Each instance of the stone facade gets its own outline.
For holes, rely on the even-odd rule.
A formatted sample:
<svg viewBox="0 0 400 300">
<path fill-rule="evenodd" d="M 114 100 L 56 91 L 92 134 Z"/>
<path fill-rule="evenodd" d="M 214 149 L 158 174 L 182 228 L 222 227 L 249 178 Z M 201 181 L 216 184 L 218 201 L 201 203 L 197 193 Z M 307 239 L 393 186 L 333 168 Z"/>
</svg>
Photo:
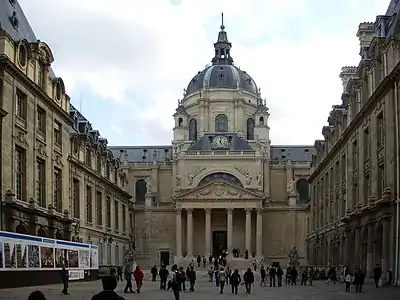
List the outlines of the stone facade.
<svg viewBox="0 0 400 300">
<path fill-rule="evenodd" d="M 308 235 L 308 256 L 311 263 L 317 265 L 334 265 L 343 264 L 349 266 L 352 271 L 359 264 L 370 278 L 377 263 L 382 266 L 384 280 L 388 279 L 388 271 L 392 271 L 394 277 L 399 265 L 396 256 L 396 217 L 396 200 L 399 196 L 399 121 L 398 109 L 399 105 L 400 47 L 398 32 L 399 20 L 395 19 L 389 28 L 386 21 L 392 13 L 389 8 L 389 16 L 379 16 L 375 23 L 361 23 L 357 33 L 360 40 L 360 49 L 361 61 L 357 67 L 343 67 L 340 76 L 343 82 L 342 104 L 334 106 L 328 118 L 329 125 L 323 127 L 324 140 L 316 140 L 315 145 L 317 153 L 313 160 L 312 174 L 309 179 L 311 187 L 311 216 Z"/>
<path fill-rule="evenodd" d="M 189 84 L 174 114 L 175 124 L 172 145 L 164 146 L 132 146 L 110 147 L 114 154 L 123 153 L 121 158 L 128 177 L 129 190 L 133 191 L 135 204 L 135 241 L 138 261 L 141 266 L 149 266 L 159 262 L 181 262 L 199 255 L 218 254 L 221 245 L 231 253 L 234 248 L 240 248 L 242 258 L 245 250 L 259 258 L 263 257 L 268 263 L 279 262 L 286 267 L 290 250 L 296 246 L 302 263 L 306 262 L 305 240 L 306 236 L 308 189 L 307 179 L 310 173 L 310 165 L 313 146 L 271 146 L 268 121 L 269 112 L 252 78 L 246 73 L 233 66 L 229 43 L 223 26 L 221 25 L 212 65 L 196 75 Z"/>
<path fill-rule="evenodd" d="M 2 120 L 1 133 L 1 193 L 2 207 L 1 230 L 81 242 L 100 244 L 100 264 L 122 264 L 123 251 L 131 244 L 133 218 L 131 196 L 127 191 L 126 176 L 123 172 L 119 158 L 114 156 L 107 148 L 107 140 L 99 137 L 99 132 L 92 129 L 90 124 L 71 104 L 62 79 L 54 75 L 51 65 L 54 60 L 53 53 L 47 44 L 38 40 L 27 22 L 17 1 L 3 1 L 0 6 L 0 104 Z"/>
</svg>

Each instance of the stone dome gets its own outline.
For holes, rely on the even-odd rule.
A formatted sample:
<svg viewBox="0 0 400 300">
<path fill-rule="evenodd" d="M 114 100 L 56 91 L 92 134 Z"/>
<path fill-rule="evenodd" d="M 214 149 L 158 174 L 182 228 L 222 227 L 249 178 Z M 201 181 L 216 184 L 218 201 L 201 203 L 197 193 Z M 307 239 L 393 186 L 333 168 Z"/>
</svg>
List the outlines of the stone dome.
<svg viewBox="0 0 400 300">
<path fill-rule="evenodd" d="M 237 89 L 243 90 L 251 93 L 258 94 L 258 89 L 256 84 L 252 77 L 245 72 L 233 65 L 227 64 L 216 64 L 210 66 L 206 68 L 195 76 L 193 78 L 188 85 L 186 90 L 187 94 L 191 94 L 207 88 L 214 89 L 212 88 L 232 89 L 236 90 Z"/>
<path fill-rule="evenodd" d="M 222 22 L 216 43 L 214 43 L 215 55 L 211 62 L 212 64 L 192 78 L 186 89 L 186 95 L 190 95 L 203 89 L 216 89 L 220 88 L 222 89 L 243 90 L 258 95 L 259 91 L 255 82 L 247 73 L 234 66 L 231 51 L 232 45 L 228 40 L 223 21 L 223 14 L 222 16 Z"/>
</svg>

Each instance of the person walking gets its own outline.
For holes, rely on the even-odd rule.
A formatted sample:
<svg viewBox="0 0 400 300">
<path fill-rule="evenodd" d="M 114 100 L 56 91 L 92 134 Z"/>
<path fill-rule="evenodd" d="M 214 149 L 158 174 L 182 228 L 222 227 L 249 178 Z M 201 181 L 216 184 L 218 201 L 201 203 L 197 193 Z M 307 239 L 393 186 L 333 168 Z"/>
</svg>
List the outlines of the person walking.
<svg viewBox="0 0 400 300">
<path fill-rule="evenodd" d="M 221 268 L 219 272 L 219 278 L 218 283 L 219 281 L 220 294 L 223 294 L 226 281 L 226 274 L 223 268 Z"/>
<path fill-rule="evenodd" d="M 260 286 L 266 286 L 265 277 L 266 279 L 266 271 L 264 267 L 265 266 L 261 266 L 260 273 L 261 279 Z"/>
<path fill-rule="evenodd" d="M 187 270 L 187 277 L 189 281 L 190 286 L 189 290 L 190 292 L 194 292 L 194 290 L 196 279 L 196 271 L 195 271 L 193 266 L 191 266 L 189 270 L 188 272 Z"/>
<path fill-rule="evenodd" d="M 124 293 L 128 293 L 128 289 L 130 293 L 134 293 L 132 285 L 132 272 L 129 266 L 127 266 L 125 267 L 124 276 L 126 281 L 126 285 L 124 289 Z"/>
<path fill-rule="evenodd" d="M 160 290 L 166 290 L 167 286 L 167 282 L 169 273 L 164 264 L 163 267 L 162 265 L 159 272 L 160 282 Z"/>
<path fill-rule="evenodd" d="M 156 279 L 158 272 L 157 267 L 155 264 L 151 269 L 152 281 L 155 282 L 156 280 Z"/>
<path fill-rule="evenodd" d="M 350 292 L 351 280 L 352 279 L 350 274 L 348 271 L 345 276 L 345 292 Z"/>
<path fill-rule="evenodd" d="M 180 298 L 180 293 L 179 293 L 181 289 L 180 270 L 179 272 L 178 267 L 175 263 L 171 268 L 172 276 L 168 289 L 171 288 L 171 289 L 173 292 L 173 293 L 175 300 L 179 300 Z"/>
<path fill-rule="evenodd" d="M 231 276 L 231 280 L 230 281 L 232 289 L 232 294 L 238 295 L 238 286 L 239 286 L 241 282 L 241 278 L 238 269 L 235 269 Z"/>
<path fill-rule="evenodd" d="M 67 295 L 69 294 L 68 291 L 69 284 L 68 286 L 69 279 L 69 275 L 68 270 L 66 270 L 65 266 L 63 266 L 61 272 L 61 279 L 63 284 L 63 288 L 61 292 L 62 294 Z"/>
<path fill-rule="evenodd" d="M 377 288 L 379 287 L 380 281 L 382 274 L 382 270 L 379 264 L 378 263 L 374 269 L 373 274 L 373 276 L 376 289 Z"/>
<path fill-rule="evenodd" d="M 137 288 L 136 292 L 139 293 L 140 293 L 143 283 L 144 274 L 142 270 L 141 270 L 139 266 L 136 266 L 136 268 L 134 272 L 133 273 L 134 278 L 136 283 Z"/>
<path fill-rule="evenodd" d="M 251 287 L 254 282 L 254 274 L 251 269 L 252 268 L 248 268 L 244 275 L 244 280 L 246 292 L 246 294 L 250 294 L 251 292 Z"/>
</svg>

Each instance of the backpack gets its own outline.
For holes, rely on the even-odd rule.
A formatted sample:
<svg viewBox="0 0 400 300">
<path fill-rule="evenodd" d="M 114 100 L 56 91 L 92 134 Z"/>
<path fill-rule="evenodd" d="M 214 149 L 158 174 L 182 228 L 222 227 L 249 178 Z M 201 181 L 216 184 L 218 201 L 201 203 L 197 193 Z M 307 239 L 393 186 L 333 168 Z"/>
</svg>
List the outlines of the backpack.
<svg viewBox="0 0 400 300">
<path fill-rule="evenodd" d="M 225 282 L 226 280 L 225 274 L 223 273 L 221 273 L 219 277 L 219 281 L 221 282 Z"/>
</svg>

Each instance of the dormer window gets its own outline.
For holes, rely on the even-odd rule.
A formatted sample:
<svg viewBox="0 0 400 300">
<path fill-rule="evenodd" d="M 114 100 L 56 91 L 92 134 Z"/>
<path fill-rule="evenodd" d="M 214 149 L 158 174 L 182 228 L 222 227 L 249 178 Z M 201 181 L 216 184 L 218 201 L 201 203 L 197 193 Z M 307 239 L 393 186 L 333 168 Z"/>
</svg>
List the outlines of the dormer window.
<svg viewBox="0 0 400 300">
<path fill-rule="evenodd" d="M 17 17 L 16 12 L 15 10 L 10 18 L 9 17 L 10 22 L 15 29 L 18 30 L 19 26 L 19 19 Z"/>
</svg>

